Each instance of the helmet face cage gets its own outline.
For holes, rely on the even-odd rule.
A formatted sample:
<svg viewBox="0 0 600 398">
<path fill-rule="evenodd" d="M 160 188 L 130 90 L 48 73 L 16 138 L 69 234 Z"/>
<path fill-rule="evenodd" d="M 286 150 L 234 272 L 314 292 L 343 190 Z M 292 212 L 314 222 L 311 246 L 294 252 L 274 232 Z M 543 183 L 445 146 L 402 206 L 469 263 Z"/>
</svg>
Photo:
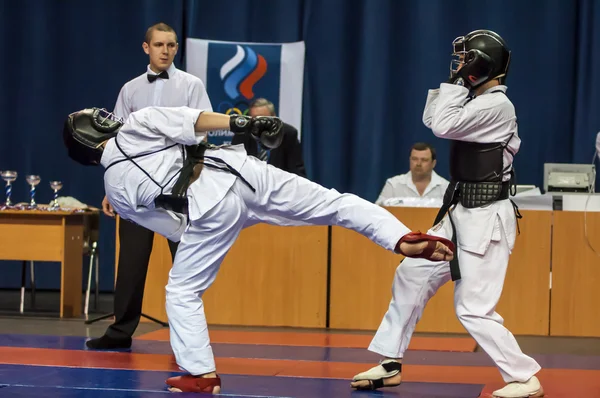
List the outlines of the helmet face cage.
<svg viewBox="0 0 600 398">
<path fill-rule="evenodd" d="M 450 68 L 451 76 L 453 76 L 457 73 L 459 68 L 464 64 L 464 60 L 467 52 L 466 47 L 465 36 L 458 36 L 452 43 L 453 48 L 452 59 L 450 64 Z"/>
<path fill-rule="evenodd" d="M 104 108 L 93 108 L 92 119 L 94 124 L 98 130 L 103 131 L 109 133 L 113 131 L 116 124 L 123 125 L 123 119 L 118 117 L 113 113 L 108 111 Z"/>
<path fill-rule="evenodd" d="M 110 112 L 104 108 L 94 108 L 95 112 L 97 109 L 98 113 L 98 117 L 103 119 L 98 121 L 102 124 L 107 120 L 116 121 L 123 123 L 123 119 L 115 115 L 114 113 Z"/>
</svg>

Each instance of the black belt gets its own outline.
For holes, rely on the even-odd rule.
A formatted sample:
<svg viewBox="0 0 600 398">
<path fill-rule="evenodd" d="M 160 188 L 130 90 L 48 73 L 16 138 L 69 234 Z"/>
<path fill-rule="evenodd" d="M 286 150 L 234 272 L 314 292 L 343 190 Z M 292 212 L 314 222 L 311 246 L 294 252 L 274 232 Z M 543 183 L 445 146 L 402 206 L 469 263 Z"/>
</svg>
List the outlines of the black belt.
<svg viewBox="0 0 600 398">
<path fill-rule="evenodd" d="M 445 193 L 442 207 L 439 210 L 433 224 L 434 226 L 441 222 L 444 217 L 447 213 L 452 227 L 452 241 L 457 249 L 458 247 L 456 228 L 452 219 L 450 209 L 459 203 L 467 208 L 481 207 L 499 200 L 509 199 L 510 189 L 510 182 L 459 182 L 454 181 L 450 183 Z M 454 253 L 454 258 L 450 262 L 450 269 L 452 281 L 461 280 L 461 276 L 457 253 Z M 513 203 L 518 218 L 521 217 L 515 204 Z"/>
</svg>

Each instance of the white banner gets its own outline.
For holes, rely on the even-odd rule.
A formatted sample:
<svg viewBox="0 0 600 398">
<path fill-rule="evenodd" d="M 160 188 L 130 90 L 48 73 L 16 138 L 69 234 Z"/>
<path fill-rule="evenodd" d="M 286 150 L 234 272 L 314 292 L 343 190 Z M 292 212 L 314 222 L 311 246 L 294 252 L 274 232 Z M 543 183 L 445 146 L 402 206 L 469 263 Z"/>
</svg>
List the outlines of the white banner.
<svg viewBox="0 0 600 398">
<path fill-rule="evenodd" d="M 186 71 L 200 78 L 205 84 L 214 111 L 229 114 L 233 112 L 242 114 L 246 113 L 250 102 L 257 98 L 266 98 L 274 104 L 277 115 L 285 122 L 295 127 L 301 136 L 302 103 L 305 49 L 304 42 L 272 44 L 215 41 L 189 38 L 186 41 Z M 217 145 L 231 141 L 232 132 L 228 137 L 209 137 L 209 141 Z"/>
</svg>

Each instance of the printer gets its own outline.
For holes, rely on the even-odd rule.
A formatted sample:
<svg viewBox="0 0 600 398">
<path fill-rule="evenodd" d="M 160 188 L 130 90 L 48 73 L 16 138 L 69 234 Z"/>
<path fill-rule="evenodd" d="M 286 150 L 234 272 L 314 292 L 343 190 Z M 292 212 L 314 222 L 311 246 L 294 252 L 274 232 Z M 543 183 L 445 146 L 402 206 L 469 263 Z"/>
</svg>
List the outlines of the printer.
<svg viewBox="0 0 600 398">
<path fill-rule="evenodd" d="M 546 163 L 544 166 L 544 192 L 551 192 L 586 193 L 591 193 L 595 191 L 595 165 L 591 164 L 570 164 Z"/>
</svg>

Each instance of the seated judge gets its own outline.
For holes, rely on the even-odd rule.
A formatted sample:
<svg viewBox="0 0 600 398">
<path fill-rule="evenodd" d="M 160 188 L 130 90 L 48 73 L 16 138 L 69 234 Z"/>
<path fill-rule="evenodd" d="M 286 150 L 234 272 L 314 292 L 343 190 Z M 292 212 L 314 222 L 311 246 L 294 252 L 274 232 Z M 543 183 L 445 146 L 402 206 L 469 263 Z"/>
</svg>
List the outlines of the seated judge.
<svg viewBox="0 0 600 398">
<path fill-rule="evenodd" d="M 429 144 L 420 142 L 413 145 L 410 152 L 409 163 L 410 168 L 408 173 L 397 175 L 386 180 L 385 184 L 376 202 L 379 205 L 383 205 L 386 200 L 394 198 L 407 198 L 409 197 L 442 199 L 446 189 L 449 185 L 449 181 L 438 175 L 434 170 L 436 163 L 436 155 L 435 148 Z"/>
<path fill-rule="evenodd" d="M 282 143 L 278 148 L 269 150 L 263 147 L 249 134 L 236 134 L 232 140 L 232 144 L 244 144 L 246 150 L 249 155 L 254 156 L 272 165 L 285 171 L 306 177 L 306 173 L 303 159 L 301 143 L 298 140 L 298 133 L 296 128 L 284 122 L 282 129 L 284 136 Z M 276 116 L 274 104 L 270 101 L 264 98 L 258 98 L 250 103 L 248 115 L 253 117 L 260 116 Z"/>
</svg>

